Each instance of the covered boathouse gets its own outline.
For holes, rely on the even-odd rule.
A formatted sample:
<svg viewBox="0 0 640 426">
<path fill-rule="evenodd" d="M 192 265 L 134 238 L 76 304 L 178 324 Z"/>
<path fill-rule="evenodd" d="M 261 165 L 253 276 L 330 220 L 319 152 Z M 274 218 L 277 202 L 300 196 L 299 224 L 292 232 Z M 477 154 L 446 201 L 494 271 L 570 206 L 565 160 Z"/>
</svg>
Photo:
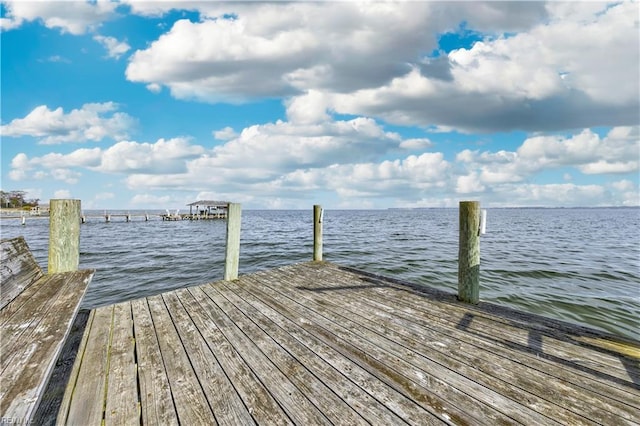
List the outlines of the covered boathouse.
<svg viewBox="0 0 640 426">
<path fill-rule="evenodd" d="M 186 205 L 189 207 L 189 213 L 180 214 L 177 210 L 175 214 L 171 214 L 167 209 L 167 214 L 162 215 L 162 220 L 196 220 L 219 219 L 227 219 L 229 201 L 200 200 Z"/>
</svg>

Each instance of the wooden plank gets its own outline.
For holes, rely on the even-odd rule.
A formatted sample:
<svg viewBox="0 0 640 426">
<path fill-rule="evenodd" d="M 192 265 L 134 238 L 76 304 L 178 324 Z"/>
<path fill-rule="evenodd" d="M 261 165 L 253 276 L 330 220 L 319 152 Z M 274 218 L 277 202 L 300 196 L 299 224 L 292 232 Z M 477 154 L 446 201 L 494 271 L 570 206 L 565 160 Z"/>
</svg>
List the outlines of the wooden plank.
<svg viewBox="0 0 640 426">
<path fill-rule="evenodd" d="M 162 297 L 158 295 L 147 298 L 153 322 L 170 386 L 171 393 L 180 424 L 215 424 L 214 416 L 204 395 L 203 390 L 194 371 Z"/>
<path fill-rule="evenodd" d="M 84 333 L 91 311 L 84 309 L 80 309 L 71 325 L 68 336 L 66 338 L 51 375 L 43 392 L 41 400 L 31 420 L 34 425 L 51 425 L 55 424 L 63 399 L 66 388 L 71 376 L 77 354 L 83 340 Z"/>
<path fill-rule="evenodd" d="M 395 413 L 413 423 L 438 424 L 443 421 L 464 424 L 482 423 L 481 421 L 461 411 L 454 406 L 450 406 L 428 386 L 414 383 L 413 379 L 398 371 L 397 363 L 403 361 L 389 356 L 386 352 L 371 344 L 361 337 L 359 331 L 352 335 L 340 331 L 342 326 L 329 320 L 316 312 L 308 310 L 285 296 L 270 290 L 265 292 L 263 287 L 269 284 L 273 278 L 268 279 L 263 273 L 259 279 L 247 276 L 242 277 L 244 282 L 249 284 L 244 289 L 279 313 L 284 313 L 308 333 L 321 340 L 323 344 L 329 347 L 343 358 L 356 365 L 358 370 L 362 370 L 374 378 L 373 384 L 383 384 L 383 387 L 376 386 L 373 392 L 386 394 L 389 399 L 382 399 Z M 421 372 L 413 371 L 409 376 L 420 374 L 423 382 L 427 375 Z M 444 388 L 448 385 L 436 382 L 435 388 Z M 413 407 L 404 401 L 410 401 L 417 406 L 418 411 Z M 365 383 L 363 388 L 367 389 L 369 384 Z"/>
<path fill-rule="evenodd" d="M 231 322 L 242 331 L 279 370 L 277 374 L 286 377 L 322 414 L 327 419 L 333 424 L 342 423 L 351 425 L 368 424 L 365 420 L 328 387 L 307 369 L 313 361 L 307 357 L 297 358 L 283 348 L 283 345 L 292 346 L 297 342 L 290 336 L 286 334 L 279 335 L 284 340 L 278 341 L 274 340 L 269 333 L 278 326 L 272 323 L 267 323 L 265 327 L 260 327 L 254 322 L 254 318 L 248 316 L 228 299 L 234 295 L 227 292 L 222 293 L 213 286 L 204 286 L 203 291 L 211 297 L 224 312 Z M 270 380 L 280 382 L 277 375 Z M 329 368 L 325 363 L 319 370 Z"/>
<path fill-rule="evenodd" d="M 540 348 L 530 347 L 530 335 L 536 331 L 513 324 L 502 318 L 496 318 L 486 313 L 459 309 L 459 306 L 431 303 L 428 311 L 424 310 L 424 304 L 419 300 L 415 301 L 407 298 L 400 298 L 396 303 L 416 312 L 428 323 L 434 326 L 440 325 L 449 330 L 456 332 L 448 325 L 464 323 L 464 335 L 471 339 L 476 337 L 482 341 L 490 342 L 491 346 L 510 357 L 517 357 L 525 364 L 533 363 L 540 366 L 540 371 L 553 371 L 553 366 L 563 362 L 566 367 L 558 379 L 567 380 L 586 389 L 596 390 L 603 395 L 615 394 L 624 396 L 621 400 L 626 402 L 624 395 L 633 394 L 640 397 L 639 387 L 634 382 L 634 377 L 640 377 L 631 364 L 638 363 L 620 353 L 614 362 L 613 354 L 602 354 L 586 346 L 568 344 L 566 340 L 558 336 L 536 335 Z M 616 364 L 617 368 L 611 366 L 612 362 Z M 627 368 L 623 371 L 619 370 L 623 366 Z M 376 289 L 377 293 L 384 289 Z"/>
<path fill-rule="evenodd" d="M 305 330 L 297 325 L 296 320 L 286 317 L 286 312 L 277 311 L 252 295 L 244 289 L 248 283 L 242 282 L 237 285 L 215 283 L 227 289 L 224 295 L 238 306 L 242 306 L 242 311 L 264 329 L 270 329 L 269 334 L 285 349 L 299 359 L 304 359 L 306 366 L 348 404 L 369 422 L 373 424 L 400 424 L 404 422 L 428 424 L 429 413 L 407 398 L 379 382 L 376 378 Z M 288 343 L 292 337 L 298 344 Z M 274 323 L 277 327 L 270 326 L 269 322 Z"/>
<path fill-rule="evenodd" d="M 465 305 L 454 301 L 450 294 L 444 297 L 443 292 L 423 285 L 419 285 L 335 265 L 329 266 L 338 271 L 345 269 L 360 276 L 360 280 L 365 280 L 371 283 L 378 283 L 376 290 L 393 287 L 420 297 L 413 299 L 418 310 L 423 303 L 422 299 L 426 297 L 434 306 L 437 316 L 446 311 L 450 317 L 462 318 L 466 315 L 473 315 L 473 322 L 482 320 L 488 333 L 513 335 L 520 339 L 528 339 L 530 332 L 537 333 L 540 337 L 553 339 L 576 355 L 582 355 L 587 357 L 585 364 L 600 365 L 606 370 L 615 369 L 619 371 L 627 370 L 620 361 L 620 356 L 627 356 L 631 361 L 640 359 L 640 341 L 635 341 L 577 325 L 529 313 L 514 310 L 510 308 L 493 304 L 484 303 L 474 306 Z M 602 347 L 597 347 L 591 343 L 592 339 L 597 339 Z M 313 264 L 309 262 L 303 267 L 314 268 Z M 629 349 L 625 351 L 619 351 L 620 348 Z"/>
<path fill-rule="evenodd" d="M 214 312 L 219 329 L 230 343 L 238 352 L 270 393 L 295 424 L 329 424 L 328 420 L 306 397 L 291 381 L 289 377 L 281 372 L 277 367 L 260 349 L 255 342 L 248 338 L 224 312 L 220 307 L 221 300 L 203 292 L 204 286 L 192 290 L 192 294 L 200 300 L 205 301 L 202 306 L 207 306 L 208 312 Z M 199 298 L 194 291 L 201 292 Z"/>
<path fill-rule="evenodd" d="M 0 325 L 2 329 L 2 338 L 0 342 L 0 372 L 4 372 L 13 362 L 15 358 L 21 356 L 23 350 L 33 342 L 31 336 L 52 309 L 51 302 L 56 300 L 61 295 L 61 291 L 64 286 L 66 277 L 62 275 L 42 277 L 40 282 L 33 286 L 33 293 L 29 292 L 29 297 L 25 300 L 26 294 L 10 303 L 4 310 L 0 311 Z M 12 305 L 20 305 L 14 309 Z M 31 350 L 37 350 L 36 345 Z M 69 315 L 74 312 L 70 310 Z"/>
<path fill-rule="evenodd" d="M 3 332 L 3 337 L 0 341 L 0 370 L 4 370 L 11 362 L 16 350 L 30 340 L 29 335 L 37 329 L 43 320 L 51 311 L 51 302 L 59 297 L 64 297 L 65 301 L 70 303 L 67 308 L 50 314 L 62 317 L 64 322 L 72 322 L 78 309 L 87 287 L 93 275 L 93 269 L 70 273 L 41 276 L 37 282 L 30 286 L 4 308 L 0 312 L 0 326 Z"/>
<path fill-rule="evenodd" d="M 137 387 L 137 367 L 135 359 L 135 339 L 133 333 L 133 324 L 132 311 L 130 301 L 114 305 L 112 332 L 109 347 L 109 366 L 107 378 L 106 406 L 104 421 L 105 425 L 124 425 L 140 423 L 139 397 Z"/>
<path fill-rule="evenodd" d="M 398 289 L 379 289 L 390 293 L 385 296 L 374 293 L 370 288 L 357 291 L 336 289 L 330 301 L 339 300 L 340 304 L 332 303 L 332 309 L 338 310 L 347 309 L 352 313 L 350 317 L 363 326 L 401 342 L 410 349 L 464 375 L 472 380 L 490 388 L 524 405 L 541 413 L 553 413 L 554 418 L 565 424 L 579 424 L 591 422 L 598 422 L 604 424 L 620 424 L 623 420 L 619 415 L 631 421 L 635 413 L 631 407 L 619 404 L 614 408 L 599 395 L 569 386 L 547 374 L 470 344 L 463 339 L 452 338 L 443 330 L 435 332 L 422 324 L 417 324 L 413 316 L 403 314 L 397 307 L 397 300 L 406 296 Z M 339 282 L 345 284 L 353 282 L 353 278 L 343 278 Z M 308 291 L 309 297 L 314 297 L 316 293 Z M 322 301 L 327 305 L 331 302 L 326 299 Z"/>
<path fill-rule="evenodd" d="M 184 294 L 188 290 L 180 290 L 174 292 L 164 293 L 163 298 L 168 308 L 194 370 L 199 379 L 205 395 L 212 409 L 217 422 L 221 425 L 247 425 L 254 424 L 254 420 L 220 365 L 211 349 L 194 324 L 177 295 Z"/>
<path fill-rule="evenodd" d="M 293 425 L 289 418 L 238 352 L 225 337 L 218 325 L 218 315 L 215 309 L 211 309 L 212 301 L 196 286 L 185 291 L 177 293 L 180 299 L 200 332 L 207 342 L 209 346 L 250 412 L 257 424 Z"/>
<path fill-rule="evenodd" d="M 388 293 L 383 297 L 379 295 L 357 301 L 362 304 L 362 311 L 375 312 L 374 316 L 381 316 L 380 321 L 384 318 L 381 311 L 404 319 L 404 327 L 397 329 L 404 339 L 411 339 L 410 332 L 414 338 L 429 339 L 434 343 L 429 350 L 438 350 L 442 348 L 459 348 L 458 352 L 447 355 L 489 372 L 496 377 L 514 384 L 554 403 L 573 410 L 578 414 L 587 416 L 606 423 L 607 412 L 626 415 L 629 420 L 638 415 L 640 401 L 630 392 L 620 390 L 592 377 L 587 378 L 575 375 L 571 366 L 564 362 L 554 362 L 532 356 L 510 348 L 504 348 L 493 339 L 459 330 L 452 326 L 456 321 L 441 324 L 430 315 L 442 320 L 443 316 L 436 313 L 428 313 L 403 304 L 407 298 L 406 293 L 379 288 L 376 293 Z"/>
<path fill-rule="evenodd" d="M 15 330 L 13 320 L 17 320 L 19 325 L 25 323 L 21 312 L 40 311 L 40 320 L 27 322 L 26 330 L 15 338 L 14 345 L 5 345 L 11 348 L 11 353 L 2 352 L 2 363 L 3 367 L 0 377 L 1 388 L 0 393 L 0 416 L 5 418 L 30 419 L 39 403 L 41 396 L 79 308 L 80 303 L 92 274 L 92 270 L 80 273 L 59 275 L 45 279 L 33 285 L 52 285 L 59 291 L 52 299 L 40 302 L 47 304 L 49 309 L 41 309 L 32 305 L 40 300 L 31 298 L 18 315 L 13 315 L 8 324 L 3 322 L 3 326 Z"/>
<path fill-rule="evenodd" d="M 639 417 L 638 409 L 640 400 L 632 395 L 636 392 L 609 386 L 607 382 L 597 377 L 576 375 L 569 361 L 561 360 L 554 362 L 508 347 L 503 347 L 496 342 L 493 334 L 470 333 L 455 327 L 460 321 L 445 304 L 429 302 L 429 306 L 426 310 L 424 296 L 420 294 L 414 294 L 398 287 L 377 285 L 368 289 L 368 297 L 353 294 L 351 298 L 363 304 L 362 315 L 371 316 L 371 312 L 403 317 L 407 320 L 401 327 L 394 327 L 406 338 L 403 333 L 413 328 L 415 337 L 423 340 L 431 334 L 434 340 L 429 352 L 446 346 L 468 348 L 449 355 L 484 370 L 492 370 L 506 363 L 503 378 L 511 383 L 517 383 L 556 404 L 571 408 L 575 413 L 608 423 L 622 421 L 610 415 L 621 416 L 629 420 Z M 337 279 L 338 273 L 332 282 L 337 286 L 332 292 L 341 298 L 347 297 L 340 290 L 352 277 Z M 378 322 L 371 321 L 372 326 L 389 320 L 382 315 Z M 579 348 L 582 352 L 589 349 Z"/>
<path fill-rule="evenodd" d="M 465 305 L 455 302 L 450 295 L 445 298 L 440 296 L 430 297 L 430 309 L 433 314 L 432 319 L 437 320 L 442 315 L 455 319 L 456 324 L 471 316 L 473 320 L 464 325 L 467 331 L 485 336 L 490 336 L 512 350 L 527 352 L 536 358 L 546 358 L 553 361 L 570 360 L 576 368 L 576 372 L 587 378 L 595 376 L 612 378 L 611 385 L 624 384 L 620 389 L 632 387 L 632 391 L 640 389 L 640 385 L 634 385 L 634 379 L 640 377 L 638 359 L 629 357 L 624 354 L 605 350 L 580 342 L 580 336 L 590 336 L 596 331 L 582 327 L 490 304 L 482 303 L 476 306 Z M 358 271 L 364 280 L 374 276 L 373 281 L 382 283 L 386 286 L 399 284 L 406 291 L 429 296 L 440 293 L 432 289 Z M 531 333 L 537 333 L 539 339 L 550 339 L 544 346 L 545 351 L 532 346 L 530 341 Z M 419 301 L 413 305 L 419 310 L 424 308 L 423 302 Z M 330 265 L 334 270 L 351 269 Z M 313 263 L 306 263 L 305 268 L 314 268 Z M 636 345 L 640 351 L 639 344 L 628 341 L 630 345 Z M 606 332 L 598 335 L 606 336 Z"/>
<path fill-rule="evenodd" d="M 498 422 L 519 422 L 531 424 L 556 424 L 553 420 L 518 404 L 491 389 L 472 381 L 455 371 L 445 368 L 429 359 L 405 348 L 401 342 L 396 342 L 361 326 L 344 314 L 330 311 L 321 303 L 306 298 L 304 305 L 306 309 L 311 310 L 317 319 L 318 333 L 326 333 L 328 329 L 338 338 L 334 340 L 335 344 L 365 365 L 377 370 L 381 378 L 411 393 L 414 399 L 420 400 L 425 408 L 433 410 L 441 414 L 446 406 L 446 414 L 451 417 L 455 415 L 463 419 L 473 413 L 475 422 L 481 421 Z M 289 299 L 289 304 L 301 295 L 288 295 L 289 284 L 285 289 L 274 280 L 264 285 L 264 292 L 282 300 Z M 301 304 L 293 308 L 302 312 Z"/>
<path fill-rule="evenodd" d="M 0 240 L 0 278 L 0 310 L 6 306 L 29 286 L 43 275 L 43 273 L 32 254 L 23 236 L 11 239 L 4 239 Z"/>
<path fill-rule="evenodd" d="M 131 302 L 133 315 L 136 356 L 138 364 L 138 378 L 141 407 L 142 424 L 149 425 L 179 425 L 175 406 L 171 395 L 171 391 L 156 332 L 147 301 L 147 299 L 138 299 Z"/>
<path fill-rule="evenodd" d="M 91 329 L 93 321 L 95 317 L 95 310 L 91 310 L 83 333 L 71 371 L 58 412 L 56 419 L 56 425 L 60 425 L 64 424 L 68 415 L 70 405 L 73 394 L 73 389 L 75 388 L 83 358 L 89 338 L 89 330 Z"/>
<path fill-rule="evenodd" d="M 78 374 L 73 387 L 69 386 L 64 397 L 69 400 L 69 409 L 65 417 L 59 417 L 59 422 L 63 424 L 82 425 L 94 425 L 101 424 L 104 416 L 105 398 L 107 379 L 109 347 L 113 318 L 113 305 L 96 309 L 90 326 L 84 332 L 89 335 L 83 353 L 78 355 L 75 363 L 79 363 Z"/>
</svg>

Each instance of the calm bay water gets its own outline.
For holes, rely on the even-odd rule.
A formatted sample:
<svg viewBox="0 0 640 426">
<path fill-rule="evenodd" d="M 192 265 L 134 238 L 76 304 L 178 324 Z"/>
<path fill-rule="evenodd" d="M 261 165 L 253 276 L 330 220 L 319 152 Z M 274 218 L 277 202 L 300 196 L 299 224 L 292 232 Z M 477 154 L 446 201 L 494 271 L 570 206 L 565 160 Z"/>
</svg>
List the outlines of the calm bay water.
<svg viewBox="0 0 640 426">
<path fill-rule="evenodd" d="M 604 330 L 638 340 L 640 327 L 640 208 L 598 208 L 594 209 L 489 209 L 487 233 L 481 237 L 481 299 Z M 164 222 L 154 215 L 148 223 L 138 216 L 128 223 L 121 216 L 107 223 L 102 218 L 90 218 L 81 228 L 81 268 L 93 268 L 97 270 L 83 303 L 84 307 L 91 308 L 181 287 L 222 279 L 226 221 L 190 221 Z M 327 210 L 324 215 L 324 260 L 455 292 L 457 287 L 458 209 L 419 209 L 415 210 Z M 312 211 L 252 211 L 243 211 L 241 241 L 240 274 L 310 260 L 312 256 Z M 40 264 L 47 266 L 48 219 L 28 218 L 25 227 L 16 219 L 2 220 L 0 227 L 2 238 L 24 235 Z"/>
</svg>

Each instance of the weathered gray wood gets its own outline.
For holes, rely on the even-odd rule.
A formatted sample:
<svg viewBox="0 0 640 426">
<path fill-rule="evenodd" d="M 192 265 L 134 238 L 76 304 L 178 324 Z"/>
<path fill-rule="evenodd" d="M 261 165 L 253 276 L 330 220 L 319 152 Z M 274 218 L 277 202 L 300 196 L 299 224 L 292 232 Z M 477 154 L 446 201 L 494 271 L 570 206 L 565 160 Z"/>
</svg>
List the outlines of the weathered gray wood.
<svg viewBox="0 0 640 426">
<path fill-rule="evenodd" d="M 58 274 L 42 277 L 0 312 L 0 325 L 2 329 L 2 338 L 0 342 L 0 371 L 7 369 L 26 346 L 31 344 L 33 333 L 40 332 L 42 328 L 50 326 L 49 322 L 55 322 L 70 325 L 73 321 L 92 275 L 94 271 L 82 271 L 69 274 Z M 51 305 L 59 299 L 63 299 L 57 311 L 52 311 Z M 66 331 L 56 337 L 62 339 L 66 338 Z M 38 350 L 38 341 L 31 349 Z M 22 297 L 26 292 L 28 297 Z"/>
<path fill-rule="evenodd" d="M 54 300 L 59 296 L 60 288 L 65 281 L 63 274 L 50 277 L 46 276 L 31 286 L 19 297 L 15 299 L 0 312 L 0 325 L 2 329 L 2 338 L 0 342 L 0 352 L 3 356 L 0 360 L 0 371 L 4 371 L 11 363 L 13 359 L 25 344 L 30 344 L 30 335 L 46 317 L 50 309 L 50 301 Z"/>
<path fill-rule="evenodd" d="M 546 360 L 552 364 L 568 359 L 574 368 L 564 374 L 577 374 L 576 384 L 591 379 L 595 376 L 610 377 L 615 380 L 594 383 L 590 386 L 606 383 L 607 388 L 615 387 L 620 388 L 620 383 L 625 381 L 631 383 L 640 376 L 637 366 L 639 355 L 628 357 L 625 352 L 639 353 L 638 342 L 621 342 L 621 338 L 571 324 L 552 320 L 537 315 L 527 314 L 484 303 L 474 306 L 454 302 L 450 295 L 445 298 L 433 298 L 433 290 L 423 287 L 412 286 L 408 282 L 401 287 L 406 291 L 413 291 L 429 298 L 429 310 L 421 314 L 429 317 L 428 324 L 432 326 L 441 323 L 446 326 L 455 322 L 462 331 L 469 331 L 464 335 L 471 340 L 475 336 L 482 336 L 498 345 L 505 347 L 510 354 L 517 355 L 521 353 L 526 354 L 528 359 L 533 361 Z M 589 336 L 593 339 L 597 338 L 605 342 L 611 342 L 611 350 L 603 350 L 596 346 L 582 344 L 581 336 Z M 531 333 L 539 334 L 539 338 L 546 340 L 541 347 L 536 347 L 529 342 Z M 419 299 L 412 302 L 416 310 L 423 309 L 425 301 Z M 397 303 L 401 305 L 407 300 L 400 298 Z M 387 285 L 393 285 L 392 282 L 383 278 Z M 628 351 L 619 351 L 624 345 Z M 379 278 L 372 282 L 381 282 Z M 373 291 L 380 291 L 378 286 Z M 604 396 L 610 392 L 603 391 Z M 450 331 L 455 329 L 447 327 Z"/>
<path fill-rule="evenodd" d="M 281 385 L 283 380 L 288 380 L 299 390 L 314 407 L 312 420 L 316 418 L 319 411 L 325 418 L 320 417 L 320 421 L 328 421 L 334 424 L 342 423 L 352 425 L 368 423 L 340 398 L 324 383 L 308 370 L 311 360 L 305 357 L 300 359 L 294 357 L 282 347 L 291 345 L 295 342 L 286 335 L 280 335 L 281 340 L 277 341 L 269 335 L 269 331 L 277 327 L 269 323 L 266 329 L 254 324 L 255 318 L 250 319 L 228 299 L 234 295 L 225 292 L 220 294 L 214 286 L 207 286 L 202 289 L 212 298 L 226 315 L 261 351 L 279 370 L 274 376 L 269 375 L 269 381 L 275 384 L 270 386 Z M 304 405 L 296 403 L 297 411 L 304 411 Z M 323 369 L 329 368 L 325 363 Z M 303 400 L 303 404 L 307 404 L 307 400 Z"/>
<path fill-rule="evenodd" d="M 50 223 L 48 265 L 48 274 L 60 272 L 74 271 L 78 269 L 79 263 L 80 229 L 81 204 L 80 200 L 72 200 L 52 199 L 50 202 Z"/>
<path fill-rule="evenodd" d="M 319 205 L 314 205 L 313 210 L 313 221 L 314 225 L 313 232 L 314 241 L 313 248 L 313 261 L 322 261 L 323 255 L 323 208 Z"/>
<path fill-rule="evenodd" d="M 11 239 L 4 239 L 0 241 L 0 283 L 0 309 L 2 309 L 30 285 L 44 274 L 31 253 L 27 244 L 23 237 L 18 237 Z"/>
<path fill-rule="evenodd" d="M 485 302 L 475 305 L 458 302 L 453 294 L 437 293 L 324 262 L 310 262 L 244 275 L 235 280 L 175 291 L 131 302 L 140 393 L 143 424 L 177 424 L 179 415 L 181 423 L 234 424 L 320 424 L 324 423 L 419 424 L 637 424 L 640 417 L 640 377 L 637 373 L 639 342 L 628 341 L 624 349 L 596 339 L 602 334 L 582 328 L 558 327 L 538 316 L 491 310 Z M 124 340 L 116 337 L 120 314 L 114 314 L 108 374 L 105 388 L 108 403 L 115 355 L 113 346 Z M 161 418 L 153 414 L 162 406 L 173 417 Z M 85 405 L 83 400 L 71 400 L 71 411 Z M 127 355 L 122 362 L 123 369 L 134 361 Z M 530 332 L 537 338 L 532 348 Z"/>
<path fill-rule="evenodd" d="M 241 215 L 241 205 L 238 203 L 228 203 L 228 212 L 226 234 L 225 261 L 224 274 L 224 280 L 229 281 L 234 280 L 238 278 L 239 263 L 240 245 Z"/>
<path fill-rule="evenodd" d="M 488 388 L 481 386 L 458 373 L 442 367 L 432 361 L 417 354 L 406 350 L 401 343 L 393 341 L 355 323 L 353 319 L 327 309 L 324 303 L 319 303 L 299 293 L 295 301 L 284 287 L 277 281 L 269 281 L 260 289 L 251 288 L 265 300 L 275 300 L 302 318 L 308 318 L 309 322 L 304 322 L 304 327 L 312 330 L 344 355 L 348 356 L 388 385 L 413 399 L 434 415 L 443 419 L 453 419 L 457 423 L 478 423 L 484 420 L 494 424 L 513 421 L 519 417 L 529 424 L 552 424 L 542 417 L 517 404 L 513 404 L 507 399 Z M 474 394 L 475 398 L 468 398 L 469 393 Z M 294 276 L 282 281 L 289 281 Z"/>
<path fill-rule="evenodd" d="M 180 424 L 215 424 L 214 416 L 205 397 L 197 376 L 193 369 L 161 295 L 147 297 L 155 329 L 158 336 L 158 341 L 170 386 L 171 392 Z"/>
<path fill-rule="evenodd" d="M 479 281 L 480 259 L 480 239 L 479 235 L 480 219 L 480 213 L 479 202 L 473 201 L 461 201 L 459 207 L 459 241 L 458 272 L 458 297 L 461 301 L 473 304 L 479 303 Z"/>
<path fill-rule="evenodd" d="M 416 295 L 412 295 L 401 289 L 389 287 L 372 288 L 364 286 L 359 290 L 352 285 L 347 289 L 337 287 L 329 300 L 322 298 L 323 302 L 336 311 L 342 311 L 346 308 L 352 319 L 362 326 L 400 341 L 412 351 L 434 360 L 444 367 L 460 372 L 470 379 L 493 389 L 523 405 L 542 413 L 554 413 L 554 418 L 565 424 L 579 424 L 587 422 L 591 419 L 602 424 L 618 424 L 622 419 L 608 411 L 612 407 L 601 396 L 586 390 L 580 396 L 569 386 L 546 372 L 532 369 L 526 364 L 515 362 L 507 357 L 495 356 L 491 353 L 484 353 L 484 348 L 466 343 L 471 339 L 459 331 L 458 339 L 450 337 L 451 327 L 435 331 L 430 328 L 431 322 L 419 322 L 420 313 L 415 310 L 405 314 L 401 300 L 418 299 Z M 344 287 L 355 282 L 352 276 L 336 274 L 331 284 Z M 622 404 L 617 404 L 615 411 L 630 420 L 632 411 Z M 377 292 L 376 297 L 362 297 L 364 293 Z M 322 296 L 308 291 L 307 296 L 313 298 Z M 395 327 L 387 327 L 391 321 L 396 322 Z M 482 362 L 489 357 L 493 362 Z M 444 311 L 443 316 L 449 315 Z"/>
<path fill-rule="evenodd" d="M 77 378 L 71 378 L 64 397 L 70 401 L 68 413 L 61 413 L 58 419 L 62 424 L 81 425 L 94 425 L 101 424 L 103 419 L 106 388 L 107 382 L 110 338 L 112 327 L 114 305 L 96 309 L 91 325 L 84 332 L 88 335 L 87 341 L 82 354 L 78 353 L 76 360 L 79 365 Z"/>
<path fill-rule="evenodd" d="M 147 301 L 146 299 L 139 299 L 131 302 L 134 322 L 134 330 L 136 342 L 136 352 L 138 364 L 138 378 L 141 407 L 142 424 L 149 425 L 179 425 L 175 406 L 171 394 L 171 390 L 158 340 L 159 337 L 156 332 Z"/>
<path fill-rule="evenodd" d="M 104 425 L 127 425 L 140 423 L 140 405 L 137 387 L 137 369 L 134 350 L 135 341 L 133 330 L 132 308 L 130 302 L 124 302 L 114 306 L 112 331 L 110 341 L 107 382 L 106 403 Z"/>
<path fill-rule="evenodd" d="M 210 312 L 214 312 L 221 331 L 226 338 L 248 364 L 254 373 L 265 386 L 295 424 L 329 424 L 328 420 L 306 397 L 291 381 L 288 375 L 283 374 L 252 340 L 245 335 L 221 309 L 219 305 L 220 301 L 215 298 L 208 304 Z M 205 286 L 200 289 L 211 298 L 211 294 L 207 293 L 208 288 Z M 291 372 L 295 374 L 295 369 Z"/>
<path fill-rule="evenodd" d="M 313 336 L 312 339 L 318 341 L 314 346 L 324 358 L 336 366 L 364 390 L 398 416 L 410 424 L 419 424 L 434 425 L 446 422 L 444 418 L 439 419 L 437 413 L 427 411 L 415 397 L 415 389 L 409 385 L 410 381 L 403 382 L 401 386 L 393 386 L 393 380 L 399 378 L 390 367 L 383 367 L 379 362 L 364 363 L 347 348 L 352 347 L 353 342 L 341 340 L 327 329 L 319 326 L 316 321 L 316 315 L 309 315 L 297 309 L 287 301 L 280 301 L 277 297 L 273 298 L 271 292 L 267 296 L 262 290 L 256 287 L 280 280 L 279 273 L 288 270 L 285 266 L 273 275 L 272 271 L 261 272 L 254 275 L 242 277 L 243 293 L 249 293 L 264 306 L 276 312 L 278 316 L 283 316 L 298 325 L 304 332 L 297 336 Z M 380 376 L 392 376 L 391 383 Z M 405 392 L 402 386 L 409 386 L 410 392 Z"/>
<path fill-rule="evenodd" d="M 163 298 L 170 312 L 186 352 L 203 389 L 205 395 L 213 411 L 215 417 L 220 425 L 247 425 L 254 424 L 251 415 L 234 388 L 233 384 L 225 374 L 212 351 L 193 322 L 178 296 L 188 290 L 182 290 L 164 294 Z"/>
<path fill-rule="evenodd" d="M 31 418 L 40 400 L 43 391 L 70 329 L 93 271 L 85 271 L 68 274 L 57 274 L 50 276 L 44 276 L 32 285 L 46 290 L 50 287 L 56 290 L 52 294 L 39 290 L 23 304 L 20 309 L 8 318 L 1 311 L 3 333 L 1 357 L 0 387 L 0 417 L 5 418 L 21 419 L 27 421 Z"/>
<path fill-rule="evenodd" d="M 210 307 L 213 302 L 202 292 L 201 288 L 195 287 L 183 292 L 178 293 L 181 301 L 189 312 L 192 319 L 226 374 L 229 378 L 255 420 L 259 424 L 268 424 L 289 425 L 293 424 L 285 413 L 241 356 L 226 338 L 216 324 L 218 317 Z"/>
<path fill-rule="evenodd" d="M 263 330 L 269 330 L 269 334 L 286 350 L 298 359 L 303 360 L 306 367 L 325 384 L 370 423 L 393 424 L 401 424 L 404 420 L 411 421 L 403 406 L 409 406 L 411 410 L 420 411 L 414 403 L 385 386 L 379 386 L 372 376 L 352 362 L 297 325 L 296 320 L 285 316 L 285 312 L 276 311 L 248 292 L 243 285 L 226 284 L 224 295 L 244 312 L 247 317 L 252 318 Z M 424 422 L 424 412 L 418 412 L 414 418 L 415 422 Z M 392 410 L 400 411 L 402 418 L 395 414 Z"/>
<path fill-rule="evenodd" d="M 83 338 L 84 333 L 91 311 L 84 309 L 80 309 L 73 322 L 68 336 L 65 341 L 57 360 L 49 380 L 42 394 L 41 400 L 32 418 L 32 424 L 39 425 L 51 425 L 55 424 L 63 399 L 66 387 L 72 374 L 74 363 Z"/>
<path fill-rule="evenodd" d="M 70 406 L 71 400 L 82 362 L 81 361 L 89 339 L 89 333 L 86 331 L 91 329 L 96 310 L 91 310 L 79 345 L 75 360 L 73 364 L 58 412 L 56 420 L 56 425 L 60 425 L 64 424 L 67 418 Z"/>
</svg>

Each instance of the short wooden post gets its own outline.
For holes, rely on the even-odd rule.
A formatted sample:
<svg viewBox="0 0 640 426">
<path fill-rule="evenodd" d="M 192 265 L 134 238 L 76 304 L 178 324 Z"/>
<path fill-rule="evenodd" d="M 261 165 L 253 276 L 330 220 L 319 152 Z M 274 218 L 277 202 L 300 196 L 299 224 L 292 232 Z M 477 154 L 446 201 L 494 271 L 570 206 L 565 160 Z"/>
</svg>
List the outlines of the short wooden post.
<svg viewBox="0 0 640 426">
<path fill-rule="evenodd" d="M 313 234 L 314 239 L 313 250 L 313 261 L 322 261 L 322 246 L 323 242 L 322 237 L 322 230 L 323 210 L 320 205 L 314 205 L 313 210 L 313 219 L 314 223 Z"/>
<path fill-rule="evenodd" d="M 80 230 L 81 200 L 57 199 L 52 199 L 50 202 L 50 226 L 49 241 L 48 264 L 48 273 L 66 272 L 78 270 L 79 262 Z"/>
<path fill-rule="evenodd" d="M 241 215 L 241 204 L 237 203 L 229 203 L 228 208 L 226 242 L 224 278 L 225 281 L 230 281 L 238 278 L 240 243 Z"/>
<path fill-rule="evenodd" d="M 26 224 L 26 217 L 23 215 L 22 218 L 21 223 L 24 227 Z"/>
<path fill-rule="evenodd" d="M 479 281 L 480 259 L 480 206 L 478 201 L 461 201 L 459 204 L 459 240 L 458 295 L 459 300 L 467 303 L 476 304 L 479 302 Z"/>
</svg>

